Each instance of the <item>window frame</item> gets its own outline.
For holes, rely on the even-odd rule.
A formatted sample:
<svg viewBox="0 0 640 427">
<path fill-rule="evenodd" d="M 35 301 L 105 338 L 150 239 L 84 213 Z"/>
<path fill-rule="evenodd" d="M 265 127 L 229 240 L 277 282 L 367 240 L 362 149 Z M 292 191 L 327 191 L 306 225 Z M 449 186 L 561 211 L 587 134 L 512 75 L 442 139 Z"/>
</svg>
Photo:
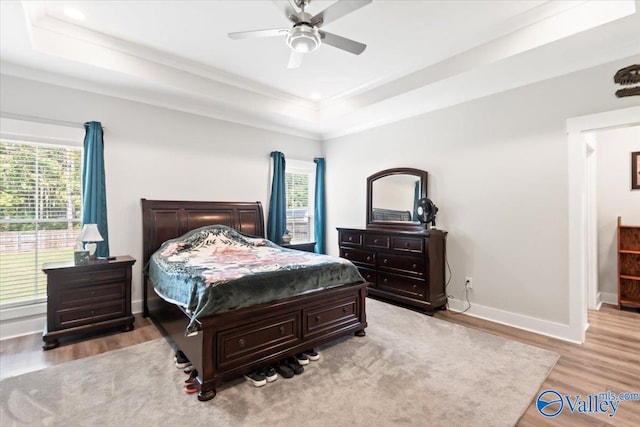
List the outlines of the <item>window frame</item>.
<svg viewBox="0 0 640 427">
<path fill-rule="evenodd" d="M 76 127 L 58 125 L 4 117 L 0 117 L 0 139 L 5 142 L 12 143 L 44 146 L 48 148 L 75 148 L 80 150 L 80 160 L 79 164 L 80 174 L 84 159 L 84 128 L 80 126 Z M 11 312 L 10 318 L 20 317 L 13 311 L 18 310 L 23 311 L 28 307 L 34 307 L 34 310 L 27 310 L 24 315 L 35 315 L 35 311 L 40 312 L 41 308 L 35 309 L 43 306 L 49 296 L 45 295 L 36 296 L 29 299 L 0 303 L 0 313 L 4 319 Z M 80 185 L 80 196 L 82 201 L 82 185 Z M 82 217 L 82 211 L 80 213 L 79 221 Z"/>
<path fill-rule="evenodd" d="M 309 240 L 304 240 L 296 239 L 295 233 L 290 243 L 294 244 L 301 243 L 307 243 L 315 241 L 315 190 L 316 168 L 316 164 L 312 161 L 308 161 L 292 159 L 287 159 L 286 161 L 285 176 L 287 173 L 307 175 L 309 188 L 308 199 L 308 213 L 307 215 L 309 223 Z M 290 217 L 285 213 L 287 220 Z"/>
</svg>

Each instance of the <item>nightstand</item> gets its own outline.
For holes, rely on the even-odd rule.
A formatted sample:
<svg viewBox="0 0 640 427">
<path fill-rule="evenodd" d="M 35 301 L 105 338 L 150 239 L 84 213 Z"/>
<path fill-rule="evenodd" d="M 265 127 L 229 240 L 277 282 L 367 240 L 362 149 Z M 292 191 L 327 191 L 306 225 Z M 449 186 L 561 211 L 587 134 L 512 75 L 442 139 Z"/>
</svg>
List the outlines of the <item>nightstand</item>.
<svg viewBox="0 0 640 427">
<path fill-rule="evenodd" d="M 303 251 L 310 252 L 314 252 L 315 244 L 315 242 L 304 242 L 302 243 L 296 243 L 282 244 L 281 246 L 285 248 L 293 249 Z"/>
<path fill-rule="evenodd" d="M 75 265 L 73 261 L 48 263 L 43 265 L 43 270 L 47 277 L 47 320 L 43 334 L 43 349 L 47 350 L 57 347 L 61 337 L 121 326 L 121 331 L 129 331 L 133 329 L 134 317 L 131 311 L 131 289 L 132 265 L 137 261 L 129 256 L 119 256 L 112 260 L 96 260 L 84 265 Z"/>
</svg>

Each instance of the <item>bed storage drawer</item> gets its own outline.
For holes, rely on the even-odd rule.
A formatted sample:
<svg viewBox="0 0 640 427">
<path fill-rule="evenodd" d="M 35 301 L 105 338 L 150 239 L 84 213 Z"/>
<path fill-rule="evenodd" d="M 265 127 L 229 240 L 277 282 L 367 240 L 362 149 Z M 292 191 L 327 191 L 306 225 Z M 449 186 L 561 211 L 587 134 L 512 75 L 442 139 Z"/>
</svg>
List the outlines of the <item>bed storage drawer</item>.
<svg viewBox="0 0 640 427">
<path fill-rule="evenodd" d="M 229 329 L 218 334 L 218 351 L 220 356 L 218 360 L 218 368 L 223 368 L 240 363 L 245 360 L 252 361 L 261 356 L 265 356 L 287 348 L 301 341 L 300 312 L 295 312 L 249 324 L 244 327 Z"/>
<path fill-rule="evenodd" d="M 351 326 L 359 322 L 357 315 L 358 311 L 357 308 L 358 300 L 357 296 L 335 300 L 325 304 L 307 309 L 303 310 L 303 319 L 304 325 L 303 329 L 305 338 L 315 335 L 321 334 Z"/>
</svg>

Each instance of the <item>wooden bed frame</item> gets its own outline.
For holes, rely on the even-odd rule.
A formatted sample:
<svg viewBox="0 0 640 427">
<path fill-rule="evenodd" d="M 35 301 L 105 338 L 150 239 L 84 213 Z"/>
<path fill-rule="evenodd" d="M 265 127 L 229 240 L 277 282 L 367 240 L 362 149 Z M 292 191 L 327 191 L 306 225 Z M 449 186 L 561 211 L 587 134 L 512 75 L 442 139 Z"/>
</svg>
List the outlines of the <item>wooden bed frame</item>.
<svg viewBox="0 0 640 427">
<path fill-rule="evenodd" d="M 200 319 L 198 335 L 185 336 L 186 327 L 189 322 L 189 315 L 180 307 L 165 301 L 149 289 L 150 279 L 143 273 L 143 293 L 144 317 L 150 316 L 162 332 L 172 341 L 174 348 L 182 350 L 198 371 L 198 380 L 200 384 L 199 400 L 204 401 L 214 398 L 216 394 L 215 387 L 221 383 L 348 334 L 365 335 L 366 321 L 365 299 L 367 282 L 351 284 L 245 308 L 213 315 Z M 178 237 L 193 229 L 206 225 L 219 224 L 229 226 L 245 234 L 264 237 L 264 219 L 261 203 L 167 201 L 142 199 L 143 223 L 143 262 L 145 267 L 151 256 L 166 240 Z"/>
</svg>

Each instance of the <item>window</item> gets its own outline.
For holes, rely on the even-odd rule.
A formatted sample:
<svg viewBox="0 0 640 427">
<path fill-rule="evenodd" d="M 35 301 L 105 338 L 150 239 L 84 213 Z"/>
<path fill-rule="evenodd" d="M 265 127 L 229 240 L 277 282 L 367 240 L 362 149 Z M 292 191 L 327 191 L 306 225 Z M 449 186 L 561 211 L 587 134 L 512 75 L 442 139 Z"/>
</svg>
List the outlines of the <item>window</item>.
<svg viewBox="0 0 640 427">
<path fill-rule="evenodd" d="M 314 204 L 315 182 L 315 164 L 311 162 L 292 160 L 286 160 L 285 182 L 286 192 L 286 227 L 289 231 L 292 237 L 292 242 L 307 242 L 314 241 Z"/>
<path fill-rule="evenodd" d="M 46 298 L 46 276 L 40 271 L 44 262 L 73 260 L 73 248 L 81 227 L 81 169 L 82 149 L 78 147 L 47 144 L 0 139 L 0 306 L 38 302 Z"/>
</svg>

